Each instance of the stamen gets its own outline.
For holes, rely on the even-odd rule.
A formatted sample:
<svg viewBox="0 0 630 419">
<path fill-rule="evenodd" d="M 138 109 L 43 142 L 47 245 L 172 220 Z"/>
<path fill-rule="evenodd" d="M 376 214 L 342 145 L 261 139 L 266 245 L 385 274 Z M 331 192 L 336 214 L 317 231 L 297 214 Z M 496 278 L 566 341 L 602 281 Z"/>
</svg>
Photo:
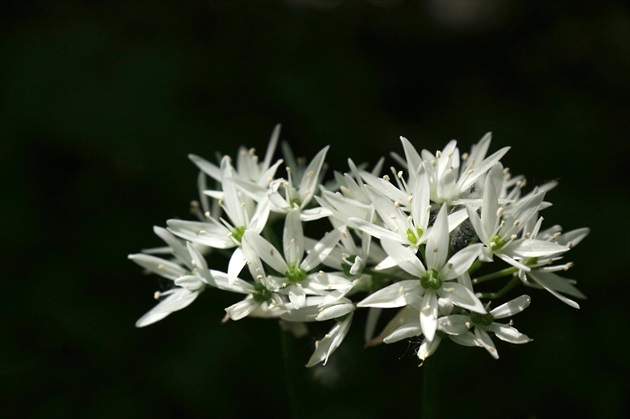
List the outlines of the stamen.
<svg viewBox="0 0 630 419">
<path fill-rule="evenodd" d="M 160 291 L 156 291 L 154 294 L 154 298 L 155 300 L 159 300 L 161 297 L 161 293 Z"/>
</svg>

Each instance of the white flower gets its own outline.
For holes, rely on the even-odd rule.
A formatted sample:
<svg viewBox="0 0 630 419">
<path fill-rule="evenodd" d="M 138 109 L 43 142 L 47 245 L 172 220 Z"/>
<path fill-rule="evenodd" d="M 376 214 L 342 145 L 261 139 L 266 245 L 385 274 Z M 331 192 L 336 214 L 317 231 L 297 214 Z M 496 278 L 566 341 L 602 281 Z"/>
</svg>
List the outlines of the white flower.
<svg viewBox="0 0 630 419">
<path fill-rule="evenodd" d="M 313 159 L 299 177 L 299 186 L 294 184 L 293 168 L 287 167 L 288 180 L 282 179 L 277 179 L 271 182 L 270 189 L 268 195 L 271 202 L 273 211 L 285 214 L 295 209 L 299 209 L 300 216 L 302 220 L 307 221 L 315 220 L 330 215 L 330 212 L 320 207 L 312 208 L 307 208 L 317 191 L 322 168 L 329 146 L 325 146 Z M 282 194 L 278 191 L 281 189 L 285 192 Z"/>
<path fill-rule="evenodd" d="M 243 237 L 254 253 L 270 267 L 277 272 L 285 284 L 278 292 L 287 294 L 293 309 L 301 308 L 305 303 L 307 293 L 313 295 L 322 295 L 334 289 L 344 295 L 351 289 L 352 283 L 341 276 L 321 271 L 317 272 L 311 272 L 324 260 L 340 239 L 341 235 L 340 231 L 336 229 L 329 232 L 315 245 L 305 257 L 304 237 L 300 217 L 300 212 L 296 209 L 289 212 L 286 217 L 282 243 L 284 256 L 270 243 L 260 235 L 252 231 L 246 231 Z"/>
<path fill-rule="evenodd" d="M 524 259 L 554 255 L 567 251 L 568 247 L 547 241 L 539 240 L 527 237 L 518 238 L 518 235 L 526 224 L 536 215 L 543 201 L 544 192 L 535 193 L 513 204 L 509 211 L 505 211 L 504 207 L 500 206 L 495 187 L 491 176 L 487 176 L 485 180 L 483 201 L 481 209 L 481 218 L 470 205 L 467 206 L 468 216 L 471 223 L 480 240 L 485 244 L 484 253 L 484 261 L 491 261 L 493 254 L 508 263 L 524 271 L 528 271 L 531 269 L 520 261 Z"/>
<path fill-rule="evenodd" d="M 155 256 L 143 254 L 131 254 L 129 258 L 146 269 L 174 282 L 174 287 L 164 292 L 156 292 L 154 297 L 161 301 L 136 322 L 136 327 L 143 327 L 159 321 L 175 311 L 181 310 L 191 304 L 206 287 L 215 283 L 208 270 L 202 257 L 190 243 L 186 246 L 164 229 L 155 226 L 155 232 L 168 243 L 173 254 L 186 268 L 175 263 Z"/>
<path fill-rule="evenodd" d="M 263 161 L 261 163 L 253 148 L 248 150 L 244 147 L 240 147 L 237 159 L 237 170 L 231 175 L 242 181 L 259 185 L 265 185 L 273 178 L 278 166 L 282 163 L 282 159 L 271 165 L 271 161 L 276 148 L 280 132 L 280 123 L 274 129 Z M 224 171 L 215 165 L 196 155 L 190 153 L 189 157 L 201 170 L 219 183 L 223 181 Z"/>
<path fill-rule="evenodd" d="M 240 248 L 243 233 L 248 230 L 260 233 L 266 225 L 270 211 L 270 203 L 266 197 L 257 202 L 239 190 L 234 183 L 234 171 L 227 157 L 222 162 L 222 191 L 213 194 L 216 198 L 220 198 L 220 206 L 225 212 L 228 219 L 221 218 L 217 220 L 208 214 L 208 222 L 198 222 L 178 220 L 167 220 L 170 231 L 182 238 L 194 243 L 221 249 L 236 248 L 229 261 L 228 272 L 229 277 L 235 279 L 245 265 L 245 259 Z"/>
<path fill-rule="evenodd" d="M 522 344 L 532 341 L 527 335 L 521 333 L 516 329 L 510 325 L 495 322 L 496 319 L 500 319 L 512 316 L 522 311 L 529 306 L 531 299 L 528 295 L 523 295 L 497 307 L 486 314 L 474 313 L 474 312 L 469 315 L 455 314 L 441 318 L 441 325 L 440 330 L 446 333 L 451 337 L 458 336 L 456 342 L 468 346 L 475 344 L 486 349 L 495 359 L 499 358 L 496 348 L 490 337 L 489 332 L 494 333 L 496 337 L 504 341 L 514 344 Z M 474 327 L 474 335 L 464 332 Z"/>
<path fill-rule="evenodd" d="M 311 367 L 321 363 L 326 364 L 330 355 L 338 348 L 347 334 L 352 321 L 352 314 L 350 314 L 342 320 L 337 322 L 329 332 L 320 340 L 316 341 L 316 348 L 314 352 L 306 365 L 307 367 Z"/>
<path fill-rule="evenodd" d="M 480 313 L 485 313 L 484 307 L 471 290 L 453 281 L 458 277 L 464 274 L 476 259 L 481 251 L 482 244 L 469 245 L 455 254 L 447 261 L 449 242 L 448 224 L 445 204 L 439 212 L 427 242 L 425 253 L 427 268 L 413 251 L 393 241 L 386 239 L 381 240 L 383 248 L 399 267 L 416 279 L 397 282 L 374 293 L 359 303 L 358 307 L 400 307 L 406 305 L 410 305 L 419 309 L 422 331 L 425 337 L 429 341 L 433 339 L 437 327 L 438 311 L 438 297 L 449 300 L 455 305 Z"/>
</svg>

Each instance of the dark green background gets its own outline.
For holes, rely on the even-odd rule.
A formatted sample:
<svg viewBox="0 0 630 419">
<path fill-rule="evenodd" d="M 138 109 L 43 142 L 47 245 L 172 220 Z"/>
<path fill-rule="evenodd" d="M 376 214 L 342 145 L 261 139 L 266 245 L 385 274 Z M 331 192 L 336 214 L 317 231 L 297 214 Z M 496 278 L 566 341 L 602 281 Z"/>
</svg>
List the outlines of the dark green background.
<svg viewBox="0 0 630 419">
<path fill-rule="evenodd" d="M 335 2 L 16 2 L 2 11 L 0 132 L 2 267 L 2 416 L 55 417 L 216 417 L 289 416 L 290 410 L 277 323 L 249 319 L 221 326 L 222 310 L 240 297 L 226 293 L 206 292 L 190 307 L 148 328 L 137 330 L 132 325 L 151 305 L 159 282 L 126 259 L 127 254 L 160 244 L 151 229 L 173 217 L 189 218 L 188 202 L 196 197 L 196 169 L 185 156 L 192 152 L 212 159 L 216 150 L 233 155 L 241 143 L 262 153 L 275 123 L 283 123 L 282 136 L 301 154 L 311 156 L 330 143 L 329 166 L 344 172 L 347 158 L 373 163 L 382 155 L 401 150 L 398 136 L 405 135 L 419 148 L 438 149 L 454 137 L 465 150 L 490 129 L 494 134 L 492 149 L 513 146 L 503 161 L 516 173 L 525 173 L 531 186 L 556 178 L 561 185 L 547 196 L 554 206 L 544 212 L 547 225 L 560 223 L 566 230 L 590 225 L 593 233 L 569 255 L 577 264 L 569 273 L 589 297 L 578 312 L 542 292 L 531 292 L 533 305 L 516 319 L 516 326 L 535 340 L 524 346 L 497 345 L 502 358 L 496 362 L 485 351 L 446 345 L 420 370 L 413 352 L 417 342 L 362 349 L 360 317 L 347 340 L 325 369 L 303 369 L 314 341 L 326 331 L 319 326 L 314 337 L 295 341 L 295 377 L 300 408 L 314 417 L 370 418 L 417 417 L 420 411 L 422 374 L 429 373 L 430 399 L 440 417 L 622 417 L 629 414 L 628 248 L 630 203 L 628 191 L 629 76 L 630 17 L 624 2 L 490 2 L 339 1 Z"/>
</svg>

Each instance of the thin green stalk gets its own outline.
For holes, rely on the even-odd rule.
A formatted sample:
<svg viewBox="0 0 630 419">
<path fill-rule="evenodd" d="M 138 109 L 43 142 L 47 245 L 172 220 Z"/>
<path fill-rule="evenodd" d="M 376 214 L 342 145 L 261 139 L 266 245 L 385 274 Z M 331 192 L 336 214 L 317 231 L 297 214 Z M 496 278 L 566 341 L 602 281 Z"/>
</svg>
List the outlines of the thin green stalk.
<svg viewBox="0 0 630 419">
<path fill-rule="evenodd" d="M 496 292 L 492 293 L 479 293 L 476 295 L 480 298 L 491 299 L 496 299 L 501 297 L 518 285 L 521 281 L 515 277 L 510 280 L 503 288 Z"/>
<path fill-rule="evenodd" d="M 401 281 L 409 278 L 403 278 L 398 276 L 385 273 L 369 268 L 365 267 L 362 272 L 365 273 L 369 274 L 373 276 L 378 276 L 384 278 L 390 279 L 395 282 Z"/>
<path fill-rule="evenodd" d="M 511 275 L 519 270 L 515 267 L 509 267 L 511 268 L 506 268 L 502 270 L 489 274 L 473 279 L 472 280 L 472 284 L 479 284 L 491 280 L 502 277 Z"/>
<path fill-rule="evenodd" d="M 280 329 L 284 368 L 290 407 L 291 411 L 291 417 L 297 419 L 303 417 L 297 393 L 298 380 L 296 375 L 296 363 L 295 354 L 293 346 L 293 338 L 290 333 Z"/>
<path fill-rule="evenodd" d="M 468 270 L 468 274 L 472 274 L 478 270 L 483 264 L 478 258 L 471 266 Z"/>
</svg>

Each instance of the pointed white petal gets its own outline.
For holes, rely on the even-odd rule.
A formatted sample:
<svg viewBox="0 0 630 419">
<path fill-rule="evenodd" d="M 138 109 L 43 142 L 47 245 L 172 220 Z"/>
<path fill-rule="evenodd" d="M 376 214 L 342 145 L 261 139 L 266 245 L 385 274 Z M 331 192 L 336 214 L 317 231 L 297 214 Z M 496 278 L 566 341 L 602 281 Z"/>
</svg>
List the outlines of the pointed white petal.
<svg viewBox="0 0 630 419">
<path fill-rule="evenodd" d="M 316 268 L 324 260 L 339 241 L 341 237 L 341 231 L 336 229 L 329 232 L 317 243 L 315 245 L 307 256 L 302 262 L 300 266 L 303 269 L 308 272 Z"/>
<path fill-rule="evenodd" d="M 181 262 L 189 266 L 190 259 L 185 243 L 180 239 L 174 236 L 171 232 L 164 228 L 156 226 L 154 226 L 154 233 L 160 237 L 170 248 L 170 252 Z"/>
<path fill-rule="evenodd" d="M 235 247 L 236 245 L 230 237 L 230 230 L 224 226 L 219 224 L 204 222 L 198 222 L 178 220 L 168 220 L 167 223 L 170 232 L 186 240 L 211 247 L 215 248 L 224 249 Z"/>
<path fill-rule="evenodd" d="M 248 245 L 253 252 L 273 269 L 283 275 L 288 269 L 288 265 L 275 247 L 257 233 L 247 230 L 246 230 L 243 236 L 243 240 L 247 241 Z"/>
<path fill-rule="evenodd" d="M 301 285 L 297 284 L 291 284 L 287 286 L 288 295 L 289 299 L 294 309 L 299 309 L 304 306 L 306 300 L 306 296 L 304 290 Z"/>
<path fill-rule="evenodd" d="M 484 245 L 479 243 L 470 245 L 461 250 L 451 257 L 441 270 L 440 270 L 438 275 L 440 279 L 445 280 L 453 279 L 462 275 L 466 272 L 475 261 L 480 254 Z"/>
<path fill-rule="evenodd" d="M 186 270 L 180 266 L 172 262 L 154 256 L 142 254 L 133 254 L 128 256 L 128 258 L 144 268 L 165 278 L 173 280 L 177 279 L 177 278 L 186 274 Z"/>
<path fill-rule="evenodd" d="M 228 291 L 240 293 L 245 294 L 251 294 L 255 293 L 255 289 L 252 284 L 239 278 L 235 278 L 230 281 L 228 274 L 223 272 L 214 270 L 210 270 L 210 272 L 215 281 L 215 286 L 220 289 Z"/>
<path fill-rule="evenodd" d="M 445 316 L 438 319 L 438 330 L 446 333 L 450 335 L 458 335 L 466 333 L 471 327 L 471 322 L 469 316 L 461 315 L 448 315 L 450 316 Z"/>
<path fill-rule="evenodd" d="M 420 321 L 423 333 L 426 339 L 430 341 L 434 339 L 435 334 L 437 327 L 438 307 L 437 294 L 432 290 L 427 290 L 422 299 L 420 314 Z"/>
<path fill-rule="evenodd" d="M 562 295 L 552 288 L 543 275 L 537 274 L 531 275 L 531 272 L 529 272 L 527 277 L 531 278 L 554 296 L 566 304 L 574 308 L 579 309 L 580 307 L 578 303 Z"/>
<path fill-rule="evenodd" d="M 250 296 L 241 301 L 225 309 L 226 312 L 231 319 L 235 321 L 243 318 L 247 316 L 260 306 L 260 303 L 256 301 Z"/>
<path fill-rule="evenodd" d="M 326 146 L 317 154 L 306 168 L 299 187 L 298 189 L 301 202 L 300 208 L 303 208 L 307 205 L 317 190 L 317 186 L 321 169 L 327 152 L 330 146 Z"/>
<path fill-rule="evenodd" d="M 390 285 L 370 295 L 356 305 L 359 307 L 380 307 L 384 308 L 399 307 L 407 305 L 406 293 L 419 292 L 422 288 L 419 280 L 405 280 Z"/>
<path fill-rule="evenodd" d="M 401 243 L 406 243 L 407 239 L 403 237 L 403 235 L 392 231 L 388 229 L 374 224 L 358 218 L 350 217 L 349 220 L 357 226 L 360 230 L 365 232 L 376 238 L 382 239 L 386 237 L 391 240 L 397 241 Z"/>
<path fill-rule="evenodd" d="M 580 229 L 573 230 L 562 234 L 557 240 L 559 244 L 564 245 L 571 247 L 575 246 L 581 242 L 590 232 L 590 228 L 578 228 Z"/>
<path fill-rule="evenodd" d="M 422 334 L 422 329 L 420 325 L 416 315 L 415 324 L 406 324 L 400 327 L 382 339 L 384 343 L 389 344 L 397 342 L 403 339 L 406 339 L 418 336 Z"/>
<path fill-rule="evenodd" d="M 411 275 L 420 278 L 424 277 L 426 274 L 426 270 L 416 254 L 408 248 L 394 241 L 385 238 L 381 240 L 381 242 L 383 248 L 394 261 L 396 265 Z"/>
<path fill-rule="evenodd" d="M 354 305 L 350 302 L 344 302 L 346 303 L 337 304 L 320 309 L 320 311 L 316 318 L 317 321 L 323 321 L 332 319 L 339 318 L 346 315 L 354 310 Z"/>
<path fill-rule="evenodd" d="M 437 290 L 438 295 L 443 298 L 446 298 L 452 301 L 454 305 L 476 312 L 484 314 L 486 313 L 484 306 L 471 290 L 460 284 L 455 282 L 445 282 L 440 289 Z"/>
<path fill-rule="evenodd" d="M 491 176 L 486 176 L 486 180 L 484 186 L 484 190 L 483 203 L 481 213 L 482 228 L 484 232 L 488 232 L 488 234 L 494 234 L 499 224 L 499 217 L 497 214 L 499 207 L 498 198 L 496 192 L 495 186 L 492 180 Z"/>
<path fill-rule="evenodd" d="M 218 166 L 215 165 L 198 156 L 193 154 L 189 154 L 188 156 L 191 161 L 201 170 L 217 181 L 221 182 L 221 171 Z"/>
<path fill-rule="evenodd" d="M 447 213 L 447 206 L 443 204 L 434 223 L 429 236 L 426 247 L 427 268 L 430 269 L 440 270 L 443 266 L 448 255 L 449 235 Z"/>
<path fill-rule="evenodd" d="M 302 221 L 307 222 L 317 220 L 326 217 L 331 216 L 332 212 L 326 208 L 316 207 L 317 208 L 300 209 L 300 217 Z"/>
<path fill-rule="evenodd" d="M 555 255 L 568 251 L 569 247 L 546 241 L 534 239 L 525 239 L 514 242 L 506 247 L 505 252 L 511 255 L 523 258 L 539 257 L 543 257 Z"/>
<path fill-rule="evenodd" d="M 237 247 L 230 258 L 228 265 L 228 276 L 232 282 L 236 279 L 246 264 L 246 260 L 244 255 L 242 249 Z"/>
<path fill-rule="evenodd" d="M 293 208 L 287 215 L 285 219 L 285 224 L 283 232 L 283 240 L 284 254 L 287 264 L 295 264 L 299 267 L 304 251 L 304 237 L 299 210 Z"/>
<path fill-rule="evenodd" d="M 203 288 L 207 285 L 196 275 L 186 275 L 179 278 L 177 278 L 174 282 L 177 286 L 188 289 L 190 291 L 198 291 Z"/>
<path fill-rule="evenodd" d="M 481 346 L 485 348 L 496 360 L 499 356 L 495 346 L 492 340 L 486 331 L 479 327 L 475 327 L 475 335 L 477 339 L 477 343 Z"/>
<path fill-rule="evenodd" d="M 347 334 L 352 321 L 352 315 L 350 315 L 340 322 L 337 322 L 327 334 L 320 340 L 316 342 L 316 349 L 306 365 L 307 367 L 311 367 L 320 363 L 326 364 L 329 357 L 339 346 Z"/>
<path fill-rule="evenodd" d="M 502 340 L 510 343 L 517 344 L 523 344 L 532 341 L 527 335 L 521 333 L 516 329 L 508 325 L 501 324 L 497 323 L 493 323 L 485 328 L 488 330 L 494 332 L 497 337 Z"/>
<path fill-rule="evenodd" d="M 430 356 L 436 351 L 441 341 L 441 338 L 437 337 L 430 341 L 425 338 L 418 350 L 417 355 L 421 361 L 420 365 Z"/>
<path fill-rule="evenodd" d="M 262 165 L 263 168 L 267 168 L 269 167 L 277 146 L 281 128 L 281 124 L 277 124 L 274 128 L 271 135 L 270 139 Z"/>
<path fill-rule="evenodd" d="M 199 294 L 199 292 L 194 292 L 184 288 L 177 287 L 171 290 L 166 298 L 161 301 L 152 309 L 138 320 L 135 325 L 137 327 L 143 327 L 154 323 L 164 318 L 173 312 L 185 308 L 195 300 Z"/>
<path fill-rule="evenodd" d="M 518 297 L 491 310 L 490 313 L 495 319 L 499 319 L 512 316 L 522 311 L 530 305 L 531 299 L 528 295 L 523 295 Z"/>
</svg>

